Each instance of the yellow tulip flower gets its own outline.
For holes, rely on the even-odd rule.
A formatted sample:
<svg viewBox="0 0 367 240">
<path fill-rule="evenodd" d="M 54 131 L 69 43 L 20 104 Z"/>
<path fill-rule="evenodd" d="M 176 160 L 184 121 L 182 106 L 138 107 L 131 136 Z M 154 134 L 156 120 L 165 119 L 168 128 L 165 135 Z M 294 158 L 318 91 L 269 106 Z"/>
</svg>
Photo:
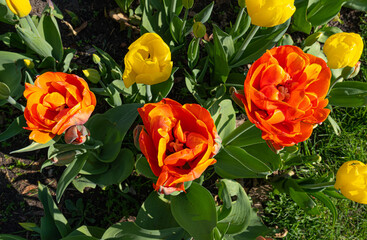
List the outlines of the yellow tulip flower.
<svg viewBox="0 0 367 240">
<path fill-rule="evenodd" d="M 324 45 L 323 50 L 328 60 L 328 66 L 333 69 L 343 68 L 347 66 L 354 67 L 357 63 L 361 56 L 363 49 L 363 41 L 360 35 L 355 33 L 350 33 L 340 32 L 342 33 L 337 33 L 329 37 L 326 41 Z"/>
<path fill-rule="evenodd" d="M 246 0 L 246 4 L 248 13 L 251 18 L 252 24 L 262 27 L 271 27 L 282 24 L 288 20 L 294 13 L 296 9 L 294 5 L 294 0 Z"/>
<path fill-rule="evenodd" d="M 166 81 L 170 76 L 172 71 L 173 63 L 171 60 L 171 54 L 169 46 L 165 43 L 159 35 L 154 33 L 146 33 L 129 46 L 129 51 L 124 58 L 125 68 L 123 75 L 123 80 L 126 87 L 130 87 L 134 83 L 141 83 L 151 85 L 157 84 Z"/>
<path fill-rule="evenodd" d="M 6 3 L 10 10 L 19 17 L 21 18 L 26 16 L 30 13 L 32 8 L 30 4 L 29 0 L 6 0 Z"/>
<path fill-rule="evenodd" d="M 359 161 L 348 161 L 343 164 L 339 169 L 336 176 L 336 182 L 334 186 L 337 190 L 341 190 L 341 193 L 347 198 L 356 202 L 360 203 L 367 204 L 367 166 L 363 163 Z"/>
</svg>

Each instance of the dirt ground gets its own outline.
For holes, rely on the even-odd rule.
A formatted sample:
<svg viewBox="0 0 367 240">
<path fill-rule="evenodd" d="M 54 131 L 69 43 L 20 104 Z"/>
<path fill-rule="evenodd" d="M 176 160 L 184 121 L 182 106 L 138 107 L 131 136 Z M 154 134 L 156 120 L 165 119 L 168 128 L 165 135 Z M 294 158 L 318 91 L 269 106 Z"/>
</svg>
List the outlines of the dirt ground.
<svg viewBox="0 0 367 240">
<path fill-rule="evenodd" d="M 10 157 L 9 152 L 26 146 L 30 143 L 27 138 L 28 132 L 11 139 L 0 145 L 0 233 L 13 233 L 31 239 L 35 237 L 24 229 L 17 223 L 22 222 L 38 222 L 43 215 L 43 208 L 37 197 L 37 186 L 38 182 L 48 186 L 54 195 L 58 180 L 63 170 L 59 167 L 49 167 L 40 172 L 40 167 L 46 159 L 46 150 L 37 151 L 25 154 L 15 154 Z M 97 46 L 110 54 L 119 64 L 123 65 L 123 58 L 131 42 L 139 36 L 137 31 L 121 30 L 120 24 L 108 16 L 109 11 L 117 8 L 116 3 L 112 0 L 101 1 L 97 0 L 80 1 L 76 0 L 54 0 L 55 4 L 59 7 L 65 17 L 63 21 L 59 21 L 64 46 L 77 49 L 77 56 L 74 60 L 77 64 L 86 67 L 93 66 L 91 55 L 95 52 L 93 46 Z M 92 208 L 98 209 L 92 212 L 96 220 L 94 224 L 108 224 L 97 220 L 109 212 L 97 208 L 105 208 L 109 197 L 98 189 L 92 189 L 82 194 L 71 188 L 66 192 L 59 206 L 67 216 L 71 216 L 64 204 L 65 199 L 75 200 L 81 198 L 85 202 L 93 198 Z M 228 26 L 230 21 L 234 21 L 235 14 L 228 1 L 221 1 L 217 0 L 215 6 L 212 19 L 221 27 Z M 341 14 L 341 19 L 346 23 L 341 27 L 348 32 L 354 31 L 358 32 L 359 12 L 344 9 Z M 80 25 L 74 27 L 74 31 L 80 28 L 77 35 L 73 35 L 69 25 L 71 18 L 65 10 L 72 10 L 80 18 Z M 9 113 L 0 108 L 0 133 L 11 123 L 7 117 Z M 33 7 L 32 14 L 40 14 L 47 1 L 30 0 Z M 264 190 L 269 191 L 268 187 L 263 188 L 255 188 L 251 190 L 255 199 L 255 204 L 259 204 L 266 199 L 260 199 Z M 195 4 L 193 12 L 198 11 L 211 2 L 207 0 Z M 247 190 L 260 185 L 256 180 L 246 184 Z M 0 34 L 13 28 L 0 23 Z M 21 114 L 15 110 L 10 114 L 17 117 Z M 146 196 L 140 196 L 137 206 L 144 200 Z M 176 89 L 182 87 L 178 77 Z M 232 0 L 234 6 L 238 1 Z M 133 177 L 130 181 L 136 181 Z"/>
</svg>

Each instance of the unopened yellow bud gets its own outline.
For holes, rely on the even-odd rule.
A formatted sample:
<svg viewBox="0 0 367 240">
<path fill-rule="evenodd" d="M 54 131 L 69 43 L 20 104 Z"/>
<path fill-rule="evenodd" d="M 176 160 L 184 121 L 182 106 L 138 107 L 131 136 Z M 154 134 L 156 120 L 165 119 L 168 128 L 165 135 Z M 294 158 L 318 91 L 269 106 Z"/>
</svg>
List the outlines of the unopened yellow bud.
<svg viewBox="0 0 367 240">
<path fill-rule="evenodd" d="M 19 17 L 21 18 L 26 16 L 30 13 L 32 8 L 30 4 L 29 0 L 6 0 L 6 3 L 10 10 Z"/>
<path fill-rule="evenodd" d="M 83 70 L 83 73 L 87 79 L 91 82 L 96 84 L 97 83 L 98 83 L 101 77 L 100 76 L 99 72 L 95 69 L 90 68 L 88 69 Z"/>
<path fill-rule="evenodd" d="M 96 65 L 97 64 L 101 61 L 100 57 L 98 55 L 94 54 L 92 55 L 93 61 Z"/>
<path fill-rule="evenodd" d="M 34 67 L 34 63 L 29 59 L 25 59 L 23 60 L 25 65 L 28 69 L 33 69 Z"/>
</svg>

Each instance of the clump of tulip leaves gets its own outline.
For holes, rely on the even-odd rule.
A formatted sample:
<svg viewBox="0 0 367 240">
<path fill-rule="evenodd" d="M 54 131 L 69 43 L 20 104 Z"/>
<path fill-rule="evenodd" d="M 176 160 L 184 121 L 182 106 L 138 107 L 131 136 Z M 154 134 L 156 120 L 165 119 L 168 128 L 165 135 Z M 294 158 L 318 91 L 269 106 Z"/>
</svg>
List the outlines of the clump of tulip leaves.
<svg viewBox="0 0 367 240">
<path fill-rule="evenodd" d="M 277 192 L 286 193 L 309 214 L 317 215 L 319 211 L 315 198 L 329 209 L 335 222 L 338 213 L 330 198 L 344 198 L 333 187 L 335 179 L 331 176 L 302 178 L 293 174 L 292 168 L 300 165 L 317 163 L 322 160 L 319 155 L 304 154 L 300 145 L 285 148 L 280 151 L 273 151 L 261 137 L 261 131 L 248 121 L 236 127 L 237 108 L 231 99 L 231 88 L 242 88 L 245 74 L 241 66 L 252 63 L 266 51 L 276 45 L 295 45 L 287 30 L 301 31 L 310 35 L 302 44 L 302 50 L 326 60 L 321 47 L 328 37 L 342 30 L 325 25 L 335 17 L 343 6 L 366 11 L 367 5 L 361 1 L 296 1 L 296 11 L 292 19 L 274 27 L 261 28 L 254 32 L 250 18 L 243 7 L 239 7 L 239 12 L 235 22 L 225 29 L 212 23 L 213 35 L 211 40 L 207 39 L 205 26 L 212 15 L 214 2 L 210 3 L 192 17 L 189 13 L 195 1 L 142 0 L 136 9 L 128 9 L 133 1 L 115 1 L 130 16 L 140 20 L 141 33 L 152 32 L 158 33 L 170 47 L 172 55 L 184 55 L 186 61 L 174 64 L 171 76 L 167 81 L 152 86 L 150 91 L 142 84 L 135 84 L 127 89 L 122 80 L 123 68 L 107 53 L 97 47 L 93 59 L 95 65 L 84 72 L 90 83 L 90 88 L 109 109 L 103 113 L 94 114 L 85 125 L 90 134 L 86 142 L 80 145 L 66 144 L 62 137 L 56 137 L 46 144 L 32 143 L 26 147 L 12 152 L 11 154 L 48 148 L 48 159 L 40 169 L 53 165 L 66 167 L 57 184 L 56 199 L 57 203 L 71 184 L 82 193 L 86 188 L 105 187 L 115 184 L 119 185 L 134 172 L 156 181 L 157 177 L 152 172 L 146 159 L 133 145 L 132 130 L 138 121 L 138 108 L 149 102 L 157 102 L 169 95 L 174 83 L 174 73 L 184 73 L 186 87 L 200 105 L 210 112 L 222 141 L 221 151 L 214 157 L 217 161 L 212 170 L 221 178 L 216 180 L 217 192 L 211 193 L 203 185 L 205 175 L 191 182 L 185 183 L 186 192 L 163 195 L 152 191 L 142 205 L 134 222 L 117 223 L 106 229 L 93 226 L 80 226 L 74 230 L 60 211 L 46 187 L 39 183 L 38 196 L 44 207 L 45 214 L 39 226 L 32 223 L 20 223 L 24 228 L 39 233 L 41 240 L 68 239 L 171 239 L 219 240 L 224 239 L 231 240 L 254 239 L 258 236 L 272 233 L 262 223 L 243 188 L 235 179 L 263 178 L 268 180 Z M 0 105 L 9 103 L 21 110 L 22 106 L 16 101 L 23 95 L 24 83 L 31 83 L 39 73 L 48 71 L 73 72 L 78 66 L 72 62 L 75 49 L 64 49 L 57 21 L 63 17 L 55 4 L 47 5 L 41 16 L 31 16 L 37 31 L 23 18 L 19 18 L 7 9 L 5 0 L 0 0 L 0 21 L 13 25 L 16 31 L 3 34 L 0 39 L 6 46 L 18 52 L 0 51 Z M 355 69 L 347 68 L 332 70 L 331 89 L 329 94 L 330 106 L 360 107 L 366 105 L 367 83 L 339 80 L 349 78 Z M 23 116 L 18 116 L 0 136 L 0 141 L 4 141 L 24 131 L 26 124 Z M 328 121 L 337 133 L 341 130 L 330 115 Z M 19 237 L 1 234 L 1 239 L 23 239 Z M 213 194 L 218 194 L 218 199 L 214 200 Z M 30 60 L 33 65 L 28 64 L 24 59 Z M 282 174 L 273 175 L 276 171 Z"/>
</svg>

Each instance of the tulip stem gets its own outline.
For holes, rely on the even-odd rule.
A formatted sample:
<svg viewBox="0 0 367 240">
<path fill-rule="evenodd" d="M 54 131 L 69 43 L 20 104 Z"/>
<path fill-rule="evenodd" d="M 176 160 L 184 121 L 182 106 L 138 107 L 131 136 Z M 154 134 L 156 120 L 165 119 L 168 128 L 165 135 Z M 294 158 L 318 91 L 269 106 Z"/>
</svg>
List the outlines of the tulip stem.
<svg viewBox="0 0 367 240">
<path fill-rule="evenodd" d="M 146 92 L 147 102 L 150 102 L 152 99 L 151 85 L 147 85 L 146 83 Z"/>
<path fill-rule="evenodd" d="M 109 88 L 107 88 L 107 87 L 101 79 L 99 82 L 109 96 L 112 98 L 112 94 Z"/>
<path fill-rule="evenodd" d="M 327 94 L 328 96 L 329 94 L 332 89 L 337 83 L 342 81 L 344 78 L 341 76 L 339 76 L 331 85 Z"/>
<path fill-rule="evenodd" d="M 38 30 L 35 25 L 33 21 L 29 15 L 28 15 L 25 17 L 32 30 L 35 34 L 37 34 L 38 37 L 41 37 Z"/>
<path fill-rule="evenodd" d="M 180 39 L 177 41 L 182 42 L 180 41 L 184 39 L 182 39 L 182 34 L 185 34 L 185 29 L 187 21 L 188 14 L 189 10 L 185 8 L 185 10 L 183 22 L 182 28 L 179 34 L 180 34 Z"/>
<path fill-rule="evenodd" d="M 232 63 L 236 63 L 238 60 L 242 55 L 244 51 L 247 47 L 250 42 L 251 42 L 252 38 L 253 38 L 260 27 L 256 25 L 254 25 L 239 49 L 236 54 L 232 61 Z"/>
<path fill-rule="evenodd" d="M 234 27 L 231 32 L 234 33 L 236 33 L 238 29 L 240 23 L 244 12 L 244 8 L 241 8 L 241 9 L 237 17 Z"/>
<path fill-rule="evenodd" d="M 25 109 L 25 107 L 17 102 L 16 101 L 15 99 L 10 96 L 7 98 L 7 101 L 16 108 L 22 111 L 23 113 Z"/>
</svg>

